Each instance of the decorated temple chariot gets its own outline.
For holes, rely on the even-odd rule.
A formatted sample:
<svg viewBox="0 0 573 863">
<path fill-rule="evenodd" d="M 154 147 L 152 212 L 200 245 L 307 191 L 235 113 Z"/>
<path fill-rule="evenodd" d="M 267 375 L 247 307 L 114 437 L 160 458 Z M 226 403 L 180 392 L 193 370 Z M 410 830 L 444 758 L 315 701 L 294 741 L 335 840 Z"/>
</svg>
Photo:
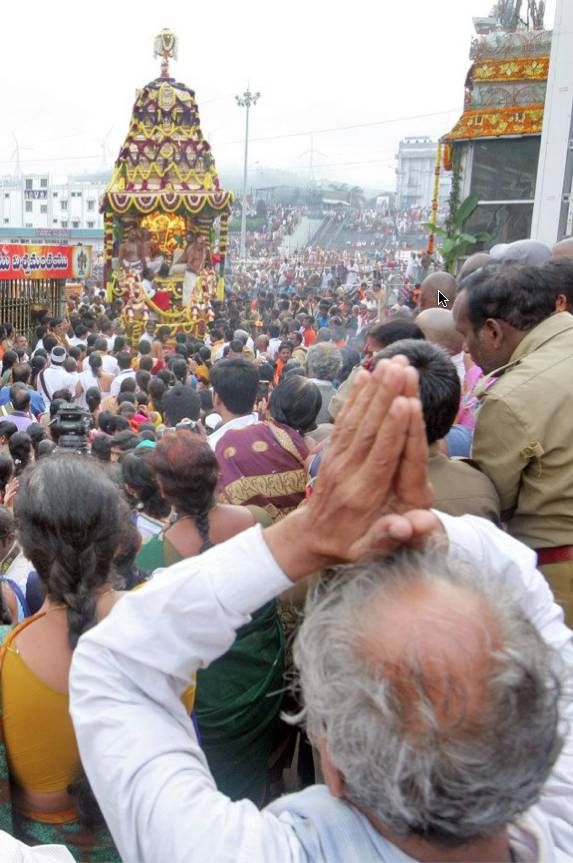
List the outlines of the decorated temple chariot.
<svg viewBox="0 0 573 863">
<path fill-rule="evenodd" d="M 194 91 L 170 77 L 169 60 L 177 57 L 177 39 L 171 31 L 163 30 L 155 39 L 154 54 L 162 59 L 161 75 L 137 92 L 127 136 L 120 150 L 111 181 L 103 196 L 101 206 L 104 217 L 106 274 L 108 299 L 122 299 L 124 324 L 131 341 L 137 343 L 149 318 L 177 330 L 201 337 L 213 317 L 213 301 L 223 299 L 224 285 L 223 278 L 229 221 L 233 195 L 221 187 L 210 146 L 203 136 Z"/>
</svg>

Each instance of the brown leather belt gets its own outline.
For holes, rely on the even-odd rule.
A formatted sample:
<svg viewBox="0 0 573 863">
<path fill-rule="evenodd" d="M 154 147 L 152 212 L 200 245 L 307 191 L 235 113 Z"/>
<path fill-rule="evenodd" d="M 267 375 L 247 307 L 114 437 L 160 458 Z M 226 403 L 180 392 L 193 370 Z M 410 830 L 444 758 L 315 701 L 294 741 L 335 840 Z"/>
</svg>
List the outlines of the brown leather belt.
<svg viewBox="0 0 573 863">
<path fill-rule="evenodd" d="M 573 546 L 563 546 L 559 547 L 554 547 L 537 549 L 538 563 L 540 566 L 570 561 L 573 561 Z"/>
</svg>

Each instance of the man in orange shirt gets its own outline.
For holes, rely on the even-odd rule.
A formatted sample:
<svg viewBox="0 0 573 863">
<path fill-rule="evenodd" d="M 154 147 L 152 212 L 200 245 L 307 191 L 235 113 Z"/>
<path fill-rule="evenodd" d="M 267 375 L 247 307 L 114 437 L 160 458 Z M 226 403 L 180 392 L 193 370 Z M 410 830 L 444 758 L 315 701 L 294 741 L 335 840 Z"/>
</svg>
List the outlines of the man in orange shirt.
<svg viewBox="0 0 573 863">
<path fill-rule="evenodd" d="M 311 347 L 317 340 L 317 334 L 314 325 L 315 321 L 313 316 L 308 315 L 303 319 L 302 334 L 304 346 L 307 348 Z"/>
</svg>

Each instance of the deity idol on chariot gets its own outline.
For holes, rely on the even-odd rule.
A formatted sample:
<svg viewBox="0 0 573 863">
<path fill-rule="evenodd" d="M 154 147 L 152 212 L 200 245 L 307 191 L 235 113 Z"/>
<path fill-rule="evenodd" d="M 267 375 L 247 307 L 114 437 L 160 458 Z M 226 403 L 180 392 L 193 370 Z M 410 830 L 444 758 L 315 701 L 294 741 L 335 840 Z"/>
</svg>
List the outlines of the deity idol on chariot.
<svg viewBox="0 0 573 863">
<path fill-rule="evenodd" d="M 117 159 L 112 179 L 102 198 L 104 221 L 107 288 L 110 300 L 121 299 L 124 303 L 124 324 L 133 343 L 137 342 L 149 317 L 172 328 L 173 336 L 178 330 L 200 336 L 213 318 L 212 301 L 224 296 L 224 271 L 228 226 L 233 195 L 221 187 L 209 143 L 203 138 L 194 91 L 170 77 L 169 60 L 177 57 L 177 40 L 173 33 L 165 29 L 155 38 L 154 53 L 162 58 L 161 75 L 137 92 L 128 133 Z"/>
</svg>

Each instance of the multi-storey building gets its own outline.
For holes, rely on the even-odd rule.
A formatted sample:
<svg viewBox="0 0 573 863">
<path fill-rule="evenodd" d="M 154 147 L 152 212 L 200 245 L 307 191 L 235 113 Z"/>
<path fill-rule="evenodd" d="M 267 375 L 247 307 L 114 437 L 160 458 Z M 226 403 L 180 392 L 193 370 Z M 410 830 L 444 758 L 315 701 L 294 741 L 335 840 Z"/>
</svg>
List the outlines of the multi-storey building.
<svg viewBox="0 0 573 863">
<path fill-rule="evenodd" d="M 422 136 L 407 137 L 400 141 L 397 157 L 397 205 L 400 210 L 404 210 L 414 207 L 430 207 L 433 199 L 435 176 L 437 144 L 428 137 Z M 440 179 L 439 196 L 439 210 L 443 209 L 449 196 L 451 179 L 448 175 L 442 175 Z"/>
<path fill-rule="evenodd" d="M 103 243 L 103 218 L 99 211 L 99 198 L 109 180 L 107 172 L 83 177 L 70 177 L 64 180 L 51 178 L 48 174 L 25 174 L 20 177 L 0 177 L 0 237 L 5 238 L 37 240 L 52 234 L 61 238 L 66 236 L 70 240 L 88 240 L 98 247 Z"/>
</svg>

